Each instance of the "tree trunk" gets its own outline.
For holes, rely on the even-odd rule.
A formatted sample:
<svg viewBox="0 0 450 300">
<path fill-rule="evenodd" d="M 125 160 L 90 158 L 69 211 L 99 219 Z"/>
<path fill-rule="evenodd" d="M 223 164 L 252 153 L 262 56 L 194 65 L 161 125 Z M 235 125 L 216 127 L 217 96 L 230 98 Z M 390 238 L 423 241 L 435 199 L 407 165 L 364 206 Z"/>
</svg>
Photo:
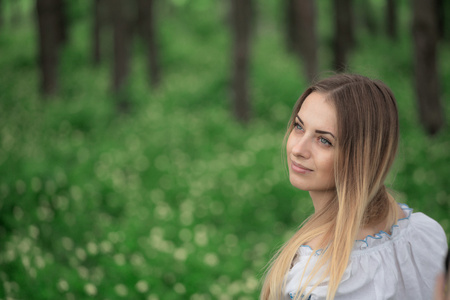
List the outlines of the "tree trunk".
<svg viewBox="0 0 450 300">
<path fill-rule="evenodd" d="M 250 44 L 251 22 L 251 0 L 231 0 L 231 13 L 233 37 L 233 77 L 232 81 L 233 97 L 233 108 L 235 116 L 240 122 L 248 122 L 250 118 L 250 103 L 248 89 L 248 80 L 249 60 Z"/>
<path fill-rule="evenodd" d="M 94 0 L 93 12 L 93 26 L 92 31 L 93 29 L 92 51 L 92 57 L 94 65 L 98 65 L 100 63 L 101 59 L 101 23 L 102 25 L 101 18 L 101 11 L 102 1 L 100 0 Z"/>
<path fill-rule="evenodd" d="M 334 69 L 337 71 L 345 71 L 347 63 L 347 59 L 348 53 L 353 47 L 355 43 L 354 37 L 353 26 L 352 0 L 334 0 L 335 18 L 335 23 L 334 52 Z"/>
<path fill-rule="evenodd" d="M 139 30 L 147 47 L 148 59 L 148 66 L 150 77 L 150 82 L 153 87 L 155 87 L 159 85 L 161 75 L 157 43 L 156 30 L 155 26 L 156 26 L 154 6 L 154 0 L 138 0 L 138 22 Z"/>
<path fill-rule="evenodd" d="M 65 9 L 65 5 L 64 0 L 57 0 L 56 3 L 56 13 L 58 20 L 58 24 L 57 28 L 58 32 L 58 40 L 61 45 L 67 44 L 66 43 L 68 38 L 67 29 L 67 21 Z"/>
<path fill-rule="evenodd" d="M 387 0 L 386 3 L 386 28 L 387 34 L 390 38 L 394 40 L 397 39 L 398 34 L 397 25 L 398 21 L 397 14 L 397 0 Z"/>
<path fill-rule="evenodd" d="M 59 34 L 58 27 L 59 23 L 58 14 L 58 0 L 37 0 L 36 5 L 38 23 L 39 37 L 39 62 L 41 73 L 41 90 L 44 95 L 48 95 L 55 94 L 58 86 L 58 78 L 57 74 L 59 39 Z"/>
<path fill-rule="evenodd" d="M 420 119 L 428 134 L 432 135 L 438 132 L 444 126 L 444 118 L 443 109 L 440 97 L 439 83 L 439 79 L 437 67 L 437 52 L 438 30 L 434 1 L 413 0 L 413 25 L 414 47 L 415 81 Z"/>
<path fill-rule="evenodd" d="M 3 11 L 4 13 L 3 6 L 3 2 L 4 1 L 0 0 L 0 31 L 4 25 L 4 20 Z"/>
<path fill-rule="evenodd" d="M 131 28 L 128 7 L 129 3 L 125 0 L 115 0 L 110 3 L 110 7 L 112 11 L 113 31 L 114 66 L 113 69 L 113 89 L 115 92 L 119 92 L 125 84 L 129 74 L 130 64 L 130 48 L 132 39 L 131 36 Z"/>
<path fill-rule="evenodd" d="M 312 82 L 318 71 L 318 66 L 317 57 L 318 47 L 316 29 L 316 12 L 314 0 L 295 0 L 294 5 L 294 9 L 295 19 L 298 20 L 297 40 L 296 44 L 297 44 L 300 58 L 302 58 L 305 66 L 305 72 L 309 81 Z"/>
<path fill-rule="evenodd" d="M 435 0 L 436 2 L 436 11 L 437 17 L 439 38 L 442 39 L 446 36 L 445 29 L 446 11 L 448 14 L 448 10 L 445 10 L 449 8 L 448 6 L 446 9 L 445 5 L 446 5 L 444 0 Z"/>
<path fill-rule="evenodd" d="M 299 34 L 298 32 L 299 28 L 298 21 L 295 15 L 295 6 L 296 0 L 287 0 L 285 7 L 286 35 L 286 44 L 288 51 L 291 51 L 295 53 L 299 52 L 300 47 L 298 39 Z"/>
</svg>

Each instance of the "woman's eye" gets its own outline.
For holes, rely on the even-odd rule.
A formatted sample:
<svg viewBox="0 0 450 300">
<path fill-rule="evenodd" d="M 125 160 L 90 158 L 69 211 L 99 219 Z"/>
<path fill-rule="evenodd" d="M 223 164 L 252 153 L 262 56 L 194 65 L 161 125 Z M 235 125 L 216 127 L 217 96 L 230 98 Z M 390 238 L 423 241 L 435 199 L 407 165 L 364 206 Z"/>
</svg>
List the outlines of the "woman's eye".
<svg viewBox="0 0 450 300">
<path fill-rule="evenodd" d="M 319 138 L 320 143 L 322 143 L 322 144 L 331 146 L 332 144 L 326 139 L 322 137 Z"/>
<path fill-rule="evenodd" d="M 294 128 L 299 130 L 303 131 L 303 127 L 300 125 L 302 124 L 296 123 L 294 124 Z"/>
</svg>

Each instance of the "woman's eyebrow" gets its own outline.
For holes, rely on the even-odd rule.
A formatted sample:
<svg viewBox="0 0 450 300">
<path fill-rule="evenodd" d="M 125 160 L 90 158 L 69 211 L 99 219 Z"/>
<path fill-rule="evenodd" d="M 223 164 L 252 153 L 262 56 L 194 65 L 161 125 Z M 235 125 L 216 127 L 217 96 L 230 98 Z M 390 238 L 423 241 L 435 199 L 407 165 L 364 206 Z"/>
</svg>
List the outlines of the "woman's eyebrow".
<svg viewBox="0 0 450 300">
<path fill-rule="evenodd" d="M 319 130 L 314 131 L 317 133 L 323 134 L 327 134 L 331 135 L 334 139 L 336 139 L 334 135 L 330 132 Z M 301 124 L 303 125 L 304 123 L 298 115 L 296 117 Z"/>
<path fill-rule="evenodd" d="M 318 130 L 314 131 L 317 133 L 324 134 L 328 134 L 331 135 L 335 140 L 335 136 L 330 132 Z"/>
</svg>

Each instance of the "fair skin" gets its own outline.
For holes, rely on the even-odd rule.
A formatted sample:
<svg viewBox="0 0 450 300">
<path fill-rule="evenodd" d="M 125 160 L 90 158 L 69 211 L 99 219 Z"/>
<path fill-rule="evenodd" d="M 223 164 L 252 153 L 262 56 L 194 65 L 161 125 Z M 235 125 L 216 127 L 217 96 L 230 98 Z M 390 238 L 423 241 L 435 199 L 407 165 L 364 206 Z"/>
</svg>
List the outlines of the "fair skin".
<svg viewBox="0 0 450 300">
<path fill-rule="evenodd" d="M 439 274 L 436 280 L 434 295 L 434 296 L 433 300 L 450 300 L 450 294 L 446 289 L 446 284 L 449 284 L 449 282 L 446 283 L 445 273 L 442 273 L 440 274 Z"/>
<path fill-rule="evenodd" d="M 304 101 L 295 119 L 294 127 L 289 136 L 286 147 L 290 181 L 293 186 L 304 191 L 308 191 L 312 200 L 316 213 L 320 211 L 328 201 L 332 200 L 335 195 L 334 164 L 335 151 L 337 151 L 335 147 L 337 135 L 337 117 L 336 110 L 331 101 L 327 100 L 324 94 L 313 92 Z M 372 235 L 386 229 L 387 220 L 382 220 L 381 222 L 361 228 L 357 235 L 357 239 L 363 239 L 368 235 Z M 322 240 L 320 236 L 307 243 L 311 248 L 316 249 Z M 398 207 L 399 218 L 403 218 L 404 214 L 400 207 Z"/>
<path fill-rule="evenodd" d="M 334 107 L 330 102 L 326 100 L 325 95 L 313 91 L 305 100 L 296 116 L 294 128 L 291 132 L 288 139 L 286 149 L 291 184 L 295 187 L 309 192 L 316 212 L 320 211 L 324 204 L 334 196 L 335 181 L 334 180 L 334 163 L 335 147 L 334 147 L 337 128 L 336 112 Z"/>
</svg>

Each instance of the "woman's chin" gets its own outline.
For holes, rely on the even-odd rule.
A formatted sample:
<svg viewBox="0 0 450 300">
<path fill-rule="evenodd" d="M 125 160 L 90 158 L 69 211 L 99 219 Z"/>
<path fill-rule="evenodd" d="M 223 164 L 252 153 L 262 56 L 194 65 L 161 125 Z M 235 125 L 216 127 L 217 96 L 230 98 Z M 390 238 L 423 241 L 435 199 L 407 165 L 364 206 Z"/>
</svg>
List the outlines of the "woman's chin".
<svg viewBox="0 0 450 300">
<path fill-rule="evenodd" d="M 308 190 L 307 186 L 303 184 L 300 182 L 299 182 L 298 178 L 294 178 L 290 177 L 290 182 L 292 186 L 300 190 L 304 191 L 308 191 Z"/>
</svg>

